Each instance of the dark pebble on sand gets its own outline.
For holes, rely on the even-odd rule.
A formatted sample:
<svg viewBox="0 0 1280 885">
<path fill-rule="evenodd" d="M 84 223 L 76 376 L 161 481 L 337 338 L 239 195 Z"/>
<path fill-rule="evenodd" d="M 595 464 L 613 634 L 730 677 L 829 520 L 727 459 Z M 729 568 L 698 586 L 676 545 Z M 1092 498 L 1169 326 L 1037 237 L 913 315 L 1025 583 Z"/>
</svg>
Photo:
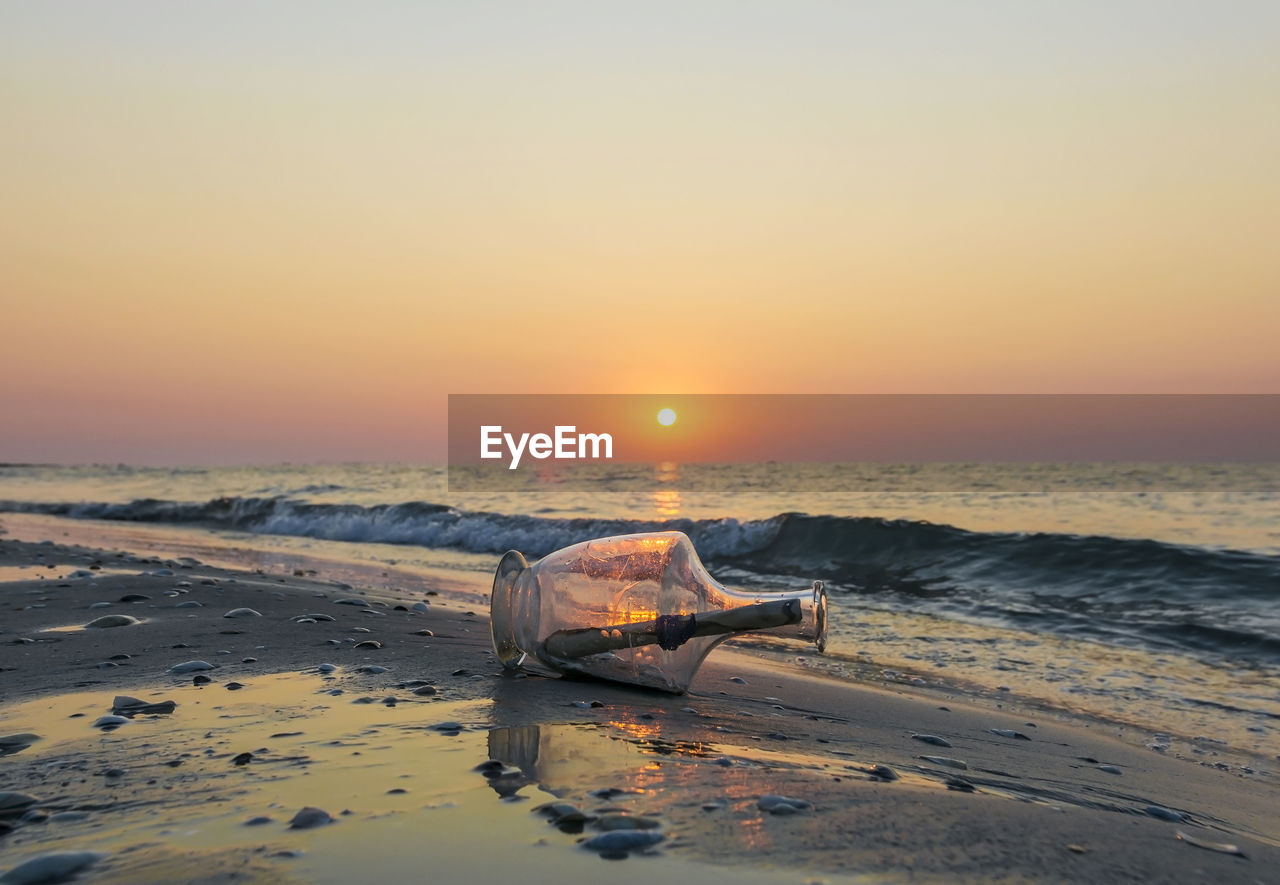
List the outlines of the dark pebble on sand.
<svg viewBox="0 0 1280 885">
<path fill-rule="evenodd" d="M 929 744 L 948 748 L 952 746 L 948 741 L 935 735 L 930 734 L 912 733 L 911 738 Z"/>
<path fill-rule="evenodd" d="M 887 766 L 883 765 L 876 765 L 867 771 L 871 777 L 878 780 L 887 781 L 893 781 L 898 779 L 898 776 L 894 770 Z"/>
<path fill-rule="evenodd" d="M 228 683 L 223 687 L 227 690 L 232 691 L 241 690 L 244 686 L 243 684 L 238 682 L 233 681 Z"/>
<path fill-rule="evenodd" d="M 289 822 L 289 829 L 307 829 L 332 823 L 333 819 L 326 811 L 316 807 L 308 806 L 300 810 Z"/>
<path fill-rule="evenodd" d="M 41 800 L 22 792 L 0 792 L 0 815 L 7 816 L 26 809 L 36 804 Z"/>
<path fill-rule="evenodd" d="M 603 833 L 581 843 L 583 848 L 597 853 L 606 859 L 625 859 L 630 852 L 642 850 L 656 845 L 665 838 L 661 833 L 639 830 L 626 830 Z"/>
<path fill-rule="evenodd" d="M 106 715 L 99 718 L 92 723 L 92 727 L 98 728 L 107 731 L 114 730 L 129 722 L 127 718 L 117 715 Z"/>
<path fill-rule="evenodd" d="M 198 674 L 193 677 L 192 684 L 198 686 L 202 685 L 209 684 L 213 681 L 210 677 L 200 674 Z"/>
<path fill-rule="evenodd" d="M 1147 805 L 1144 810 L 1147 815 L 1163 820 L 1175 822 L 1185 822 L 1188 816 L 1182 812 L 1156 805 Z"/>
<path fill-rule="evenodd" d="M 383 647 L 381 643 L 375 640 L 365 640 L 355 644 L 354 648 L 361 649 L 380 649 Z"/>
<path fill-rule="evenodd" d="M 253 758 L 253 754 L 249 752 L 241 752 L 232 758 L 232 764 L 238 766 L 243 766 L 248 764 Z"/>
<path fill-rule="evenodd" d="M 973 784 L 964 778 L 954 777 L 947 777 L 944 782 L 948 790 L 964 792 L 974 792 L 975 788 Z"/>
<path fill-rule="evenodd" d="M 1105 764 L 1098 766 L 1098 769 L 1104 772 L 1115 775 L 1122 775 L 1122 771 L 1119 767 L 1114 765 Z"/>
<path fill-rule="evenodd" d="M 999 728 L 990 728 L 987 732 L 1003 737 L 1024 740 L 1031 740 L 1028 736 L 1015 730 Z"/>
<path fill-rule="evenodd" d="M 0 880 L 7 885 L 40 885 L 67 881 L 71 877 L 107 856 L 102 852 L 78 851 L 49 853 L 36 856 L 9 870 Z"/>
<path fill-rule="evenodd" d="M 772 794 L 766 794 L 757 801 L 757 807 L 761 810 L 774 815 L 791 815 L 812 808 L 812 804 L 805 800 L 796 798 Z"/>
<path fill-rule="evenodd" d="M 260 826 L 271 822 L 272 818 L 260 815 L 251 818 L 243 822 L 243 826 Z"/>
<path fill-rule="evenodd" d="M 146 594 L 130 593 L 120 597 L 119 602 L 124 603 L 135 603 L 148 601 L 152 598 Z"/>
<path fill-rule="evenodd" d="M 412 690 L 414 695 L 421 696 L 435 696 L 438 692 L 435 686 L 427 685 Z"/>
</svg>

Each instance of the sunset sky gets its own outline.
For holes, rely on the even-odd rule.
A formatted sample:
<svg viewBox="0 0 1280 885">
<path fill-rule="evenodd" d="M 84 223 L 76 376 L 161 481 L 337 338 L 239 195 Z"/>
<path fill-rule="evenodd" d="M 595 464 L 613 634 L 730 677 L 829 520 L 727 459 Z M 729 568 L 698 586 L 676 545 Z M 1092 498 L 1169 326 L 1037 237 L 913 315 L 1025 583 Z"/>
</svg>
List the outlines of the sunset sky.
<svg viewBox="0 0 1280 885">
<path fill-rule="evenodd" d="M 1274 257 L 1280 228 L 1280 4 L 1259 2 L 733 3 L 349 3 L 0 2 L 0 461 L 219 463 L 332 460 L 442 461 L 448 393 L 1280 392 L 1280 262 Z"/>
</svg>

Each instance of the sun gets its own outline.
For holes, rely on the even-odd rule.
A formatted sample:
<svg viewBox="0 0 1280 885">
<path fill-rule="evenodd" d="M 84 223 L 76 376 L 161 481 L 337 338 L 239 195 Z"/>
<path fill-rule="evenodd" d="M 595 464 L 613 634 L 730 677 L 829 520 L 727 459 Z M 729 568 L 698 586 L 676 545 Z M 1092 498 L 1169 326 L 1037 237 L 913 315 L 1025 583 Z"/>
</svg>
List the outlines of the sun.
<svg viewBox="0 0 1280 885">
<path fill-rule="evenodd" d="M 662 408 L 657 414 L 657 419 L 658 423 L 664 426 L 671 426 L 676 422 L 677 416 L 674 410 L 670 408 Z"/>
</svg>

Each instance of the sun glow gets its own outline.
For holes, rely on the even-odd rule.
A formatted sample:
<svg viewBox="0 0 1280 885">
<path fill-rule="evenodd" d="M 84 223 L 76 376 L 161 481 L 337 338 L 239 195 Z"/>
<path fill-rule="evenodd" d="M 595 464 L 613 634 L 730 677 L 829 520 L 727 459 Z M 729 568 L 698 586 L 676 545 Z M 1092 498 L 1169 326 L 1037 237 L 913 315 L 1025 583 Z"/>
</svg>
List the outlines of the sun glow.
<svg viewBox="0 0 1280 885">
<path fill-rule="evenodd" d="M 677 418 L 675 411 L 670 408 L 664 408 L 658 412 L 657 417 L 658 423 L 664 426 L 671 426 L 676 422 Z"/>
</svg>

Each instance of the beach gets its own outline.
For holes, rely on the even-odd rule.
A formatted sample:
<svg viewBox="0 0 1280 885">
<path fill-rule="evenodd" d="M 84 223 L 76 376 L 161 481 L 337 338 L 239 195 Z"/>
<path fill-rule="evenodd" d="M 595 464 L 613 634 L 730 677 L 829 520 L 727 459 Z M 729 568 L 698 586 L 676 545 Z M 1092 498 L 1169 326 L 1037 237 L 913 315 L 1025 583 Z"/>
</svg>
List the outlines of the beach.
<svg viewBox="0 0 1280 885">
<path fill-rule="evenodd" d="M 708 882 L 729 873 L 744 881 L 1269 881 L 1280 858 L 1274 761 L 1205 740 L 1151 749 L 1135 730 L 1022 702 L 1015 696 L 909 683 L 878 673 L 836 679 L 807 664 L 814 655 L 735 645 L 713 651 L 687 695 L 677 696 L 596 681 L 551 679 L 502 671 L 493 654 L 481 587 L 443 574 L 407 588 L 369 589 L 312 568 L 236 570 L 182 557 L 10 539 L 0 542 L 4 618 L 0 638 L 6 756 L 0 757 L 0 789 L 9 793 L 0 842 L 0 870 L 49 852 L 96 852 L 83 876 L 92 881 L 345 881 L 362 874 L 393 882 L 426 875 L 445 881 L 578 875 L 637 881 L 667 875 Z M 170 712 L 130 713 L 120 696 L 151 704 L 173 701 Z M 83 627 L 108 614 L 137 619 L 123 626 Z"/>
</svg>

